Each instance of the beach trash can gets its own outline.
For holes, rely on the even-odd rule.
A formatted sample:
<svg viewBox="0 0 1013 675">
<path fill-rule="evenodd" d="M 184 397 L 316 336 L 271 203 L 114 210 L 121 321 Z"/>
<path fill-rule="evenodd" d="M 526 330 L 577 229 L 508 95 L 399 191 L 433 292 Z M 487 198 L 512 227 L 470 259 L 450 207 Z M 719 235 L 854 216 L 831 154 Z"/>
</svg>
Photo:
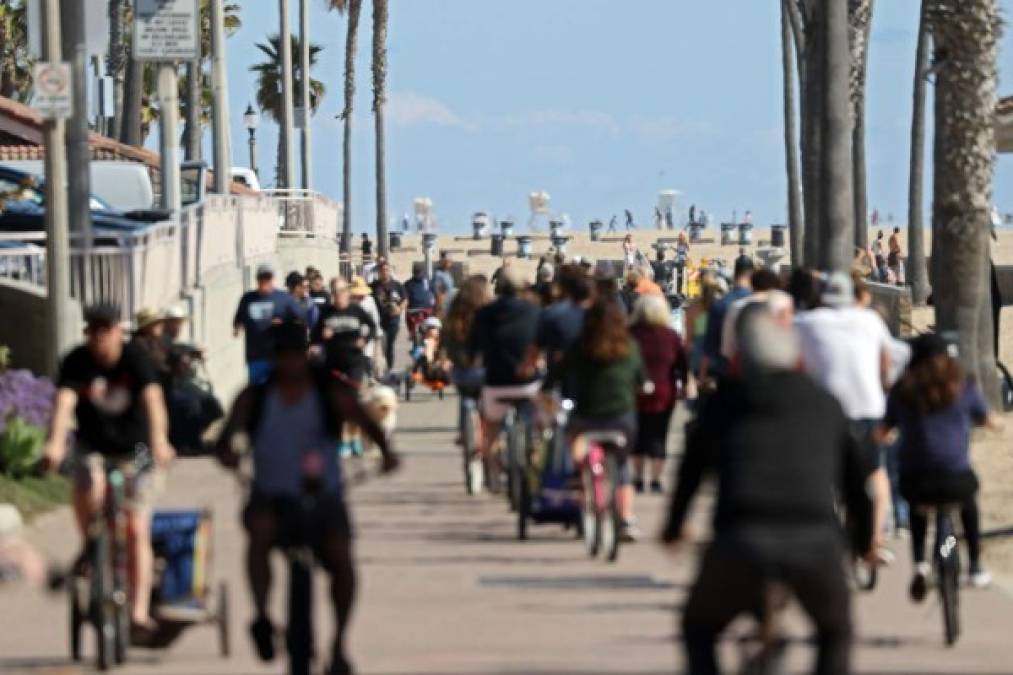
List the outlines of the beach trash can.
<svg viewBox="0 0 1013 675">
<path fill-rule="evenodd" d="M 696 243 L 701 240 L 705 225 L 701 223 L 691 223 L 689 226 L 689 238 L 691 243 Z"/>
<path fill-rule="evenodd" d="M 503 238 L 508 238 L 513 235 L 514 225 L 513 221 L 502 221 L 500 225 L 501 233 Z"/>
<path fill-rule="evenodd" d="M 787 227 L 786 225 L 771 225 L 771 246 L 777 248 L 785 248 L 785 234 Z"/>
<path fill-rule="evenodd" d="M 524 235 L 524 236 L 517 237 L 517 258 L 526 259 L 532 257 L 532 244 L 533 240 L 531 236 Z"/>
<path fill-rule="evenodd" d="M 553 236 L 551 239 L 552 245 L 559 255 L 566 255 L 567 251 L 567 245 L 569 240 L 568 236 L 559 235 L 561 236 Z"/>
<path fill-rule="evenodd" d="M 589 233 L 591 241 L 596 242 L 600 240 L 601 236 L 601 232 L 604 228 L 604 224 L 599 220 L 594 220 L 589 223 Z"/>
<path fill-rule="evenodd" d="M 739 236 L 738 243 L 741 246 L 747 246 L 752 244 L 752 235 L 754 227 L 752 223 L 744 222 L 738 225 Z"/>
<path fill-rule="evenodd" d="M 389 249 L 392 250 L 400 249 L 402 245 L 402 233 L 393 231 L 390 231 L 388 236 L 389 240 Z"/>
<path fill-rule="evenodd" d="M 495 257 L 500 257 L 503 255 L 504 245 L 504 235 L 500 233 L 493 233 L 491 236 L 490 254 Z"/>
<path fill-rule="evenodd" d="M 550 224 L 550 238 L 553 239 L 563 236 L 564 226 L 563 222 L 555 221 L 551 221 Z"/>
<path fill-rule="evenodd" d="M 734 223 L 721 223 L 720 227 L 721 229 L 721 246 L 735 245 L 735 231 L 736 227 Z"/>
</svg>

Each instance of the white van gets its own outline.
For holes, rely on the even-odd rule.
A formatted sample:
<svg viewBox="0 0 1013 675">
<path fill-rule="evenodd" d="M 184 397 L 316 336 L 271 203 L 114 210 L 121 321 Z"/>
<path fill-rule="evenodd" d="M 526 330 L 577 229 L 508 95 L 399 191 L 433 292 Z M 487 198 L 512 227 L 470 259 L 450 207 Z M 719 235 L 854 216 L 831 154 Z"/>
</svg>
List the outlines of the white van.
<svg viewBox="0 0 1013 675">
<path fill-rule="evenodd" d="M 148 168 L 145 164 L 127 161 L 105 160 L 94 160 L 90 162 L 91 193 L 99 197 L 113 207 L 126 212 L 152 209 L 154 205 L 154 192 Z M 44 162 L 40 160 L 13 160 L 0 162 L 0 164 L 29 173 L 41 176 L 45 173 Z"/>
</svg>

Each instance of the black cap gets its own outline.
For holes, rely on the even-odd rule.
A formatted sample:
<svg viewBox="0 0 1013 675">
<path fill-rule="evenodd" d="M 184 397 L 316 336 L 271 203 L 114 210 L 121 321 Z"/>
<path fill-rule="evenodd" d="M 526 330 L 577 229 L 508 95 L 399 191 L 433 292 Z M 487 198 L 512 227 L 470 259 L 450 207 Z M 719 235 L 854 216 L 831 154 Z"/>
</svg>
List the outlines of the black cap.
<svg viewBox="0 0 1013 675">
<path fill-rule="evenodd" d="M 287 288 L 292 288 L 296 286 L 300 285 L 305 281 L 305 277 L 297 271 L 292 271 L 287 275 L 285 284 Z"/>
<path fill-rule="evenodd" d="M 739 278 L 746 274 L 751 274 L 754 270 L 754 264 L 752 258 L 746 255 L 741 255 L 735 260 L 734 269 L 734 277 Z"/>
<path fill-rule="evenodd" d="M 110 328 L 119 324 L 121 320 L 122 316 L 120 308 L 116 305 L 109 303 L 98 303 L 84 308 L 83 313 L 84 321 L 88 329 L 103 328 Z"/>
<path fill-rule="evenodd" d="M 910 342 L 911 350 L 911 357 L 909 365 L 914 366 L 941 355 L 950 354 L 950 344 L 942 337 L 934 333 L 928 333 L 916 337 Z"/>
</svg>

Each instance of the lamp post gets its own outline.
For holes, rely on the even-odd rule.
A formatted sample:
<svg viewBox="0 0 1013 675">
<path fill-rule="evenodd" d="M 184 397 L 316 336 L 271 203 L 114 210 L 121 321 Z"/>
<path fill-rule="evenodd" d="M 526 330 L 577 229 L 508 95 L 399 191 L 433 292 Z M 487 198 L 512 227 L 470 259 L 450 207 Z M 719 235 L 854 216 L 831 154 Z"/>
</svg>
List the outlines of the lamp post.
<svg viewBox="0 0 1013 675">
<path fill-rule="evenodd" d="M 256 161 L 256 130 L 259 123 L 259 115 L 250 103 L 243 116 L 244 124 L 249 133 L 249 157 L 250 167 L 254 172 L 259 177 Z"/>
</svg>

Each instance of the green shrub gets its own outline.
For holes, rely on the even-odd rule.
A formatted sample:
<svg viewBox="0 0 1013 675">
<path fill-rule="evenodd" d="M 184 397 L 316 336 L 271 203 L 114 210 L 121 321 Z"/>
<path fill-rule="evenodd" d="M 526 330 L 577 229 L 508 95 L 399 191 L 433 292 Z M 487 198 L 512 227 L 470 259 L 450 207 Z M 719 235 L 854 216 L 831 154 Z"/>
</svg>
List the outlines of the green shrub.
<svg viewBox="0 0 1013 675">
<path fill-rule="evenodd" d="M 12 414 L 7 417 L 5 427 L 0 434 L 0 469 L 6 474 L 13 477 L 20 477 L 28 474 L 39 458 L 46 439 L 46 431 L 26 422 L 18 416 Z"/>
</svg>

